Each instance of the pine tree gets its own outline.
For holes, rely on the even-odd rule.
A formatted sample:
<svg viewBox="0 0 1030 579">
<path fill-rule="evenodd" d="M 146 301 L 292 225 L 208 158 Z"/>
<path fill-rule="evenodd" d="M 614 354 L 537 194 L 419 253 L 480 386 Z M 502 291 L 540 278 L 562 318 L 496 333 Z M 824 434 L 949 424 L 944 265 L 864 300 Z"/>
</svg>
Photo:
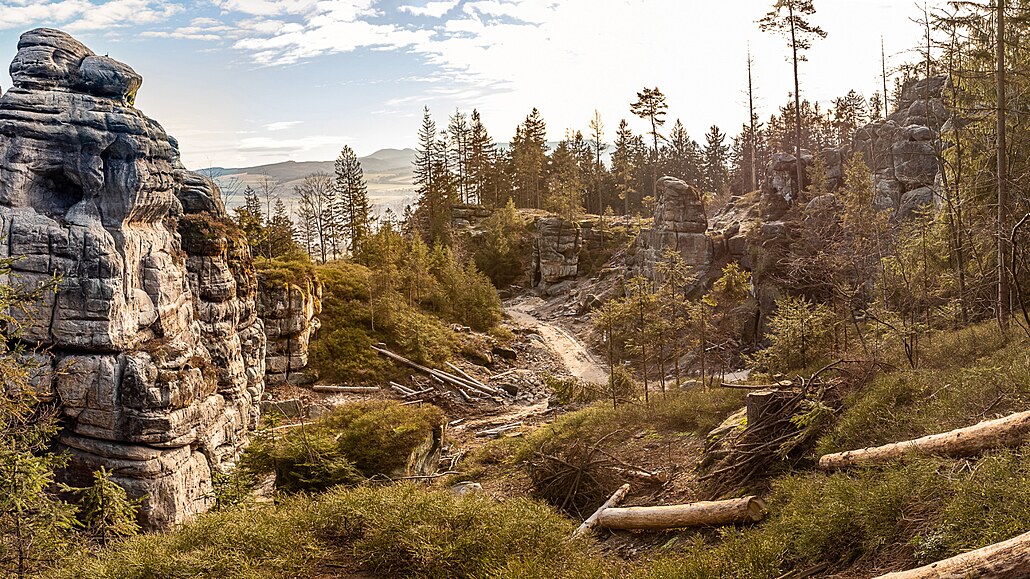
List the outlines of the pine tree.
<svg viewBox="0 0 1030 579">
<path fill-rule="evenodd" d="M 267 233 L 264 226 L 264 214 L 262 208 L 262 202 L 257 193 L 252 187 L 248 186 L 244 189 L 244 205 L 234 208 L 236 225 L 241 229 L 249 244 L 254 255 L 260 255 L 267 242 Z"/>
<path fill-rule="evenodd" d="M 446 147 L 438 138 L 436 125 L 427 106 L 424 110 L 423 122 L 419 131 L 419 142 L 414 162 L 414 182 L 418 199 L 417 219 L 421 222 L 416 225 L 428 239 L 435 241 L 446 240 L 450 224 L 450 206 L 453 181 L 448 170 Z"/>
<path fill-rule="evenodd" d="M 658 141 L 662 138 L 658 130 L 665 122 L 664 117 L 668 107 L 663 93 L 656 87 L 652 89 L 646 87 L 641 91 L 637 93 L 637 101 L 631 104 L 631 113 L 650 122 L 651 130 L 648 134 L 652 137 L 653 144 L 651 162 L 652 176 L 651 174 L 652 195 L 657 197 L 657 169 L 659 150 Z"/>
<path fill-rule="evenodd" d="M 792 52 L 794 87 L 795 134 L 795 155 L 797 159 L 797 186 L 800 190 L 803 183 L 803 165 L 800 161 L 802 144 L 802 123 L 798 68 L 799 62 L 807 60 L 803 51 L 810 49 L 814 38 L 823 38 L 828 34 L 817 26 L 811 24 L 804 18 L 815 13 L 813 0 L 776 0 L 772 8 L 759 22 L 762 31 L 776 31 L 787 37 L 789 46 Z"/>
<path fill-rule="evenodd" d="M 0 570 L 8 576 L 25 577 L 33 575 L 43 566 L 59 558 L 68 544 L 76 524 L 73 507 L 54 494 L 55 482 L 54 471 L 66 464 L 66 456 L 52 453 L 51 443 L 59 428 L 59 412 L 52 402 L 46 401 L 50 387 L 49 367 L 33 362 L 35 353 L 18 339 L 17 329 L 21 326 L 12 313 L 38 302 L 56 289 L 56 279 L 28 291 L 21 291 L 9 285 L 0 287 L 0 325 L 7 330 L 0 333 L 0 372 L 4 386 L 0 391 L 0 487 L 3 491 L 0 495 Z M 0 259 L 0 278 L 9 279 L 14 258 Z M 45 391 L 36 391 L 39 383 L 44 385 Z"/>
<path fill-rule="evenodd" d="M 602 198 L 602 184 L 604 180 L 606 169 L 602 159 L 602 156 L 609 146 L 604 142 L 604 126 L 599 112 L 595 110 L 594 115 L 589 124 L 593 157 L 593 161 L 591 173 L 593 184 L 594 197 L 597 205 L 592 208 L 596 210 L 598 215 L 602 214 L 604 210 L 604 204 Z"/>
<path fill-rule="evenodd" d="M 469 165 L 471 150 L 472 133 L 467 114 L 456 110 L 454 114 L 449 120 L 447 131 L 449 143 L 448 154 L 452 170 L 455 176 L 456 198 L 461 203 L 470 203 L 470 195 L 471 183 Z"/>
<path fill-rule="evenodd" d="M 677 118 L 671 130 L 665 145 L 662 150 L 662 174 L 676 177 L 699 188 L 703 188 L 702 182 L 703 176 L 701 149 L 697 142 L 691 139 L 681 121 Z"/>
<path fill-rule="evenodd" d="M 299 201 L 303 235 L 308 236 L 308 242 L 311 246 L 311 250 L 316 251 L 322 263 L 326 263 L 332 251 L 332 245 L 331 238 L 334 233 L 332 214 L 334 198 L 334 185 L 332 177 L 326 173 L 320 172 L 305 177 L 299 188 Z"/>
<path fill-rule="evenodd" d="M 269 251 L 267 257 L 273 258 L 295 253 L 294 239 L 295 235 L 294 224 L 282 199 L 278 197 L 275 201 L 272 215 L 265 227 Z"/>
<path fill-rule="evenodd" d="M 583 151 L 589 154 L 580 132 L 575 136 L 568 136 L 559 143 L 550 157 L 551 173 L 548 188 L 549 192 L 544 208 L 557 214 L 565 220 L 570 222 L 578 220 L 582 216 L 586 187 L 585 174 L 581 163 Z"/>
<path fill-rule="evenodd" d="M 348 146 L 344 146 L 335 163 L 335 181 L 334 186 L 339 204 L 339 220 L 349 241 L 349 250 L 353 253 L 358 251 L 362 242 L 368 234 L 370 226 L 370 205 L 366 181 L 363 175 L 363 170 L 355 152 Z"/>
<path fill-rule="evenodd" d="M 487 204 L 497 207 L 501 204 L 501 188 L 502 180 L 499 173 L 496 145 L 488 133 L 478 110 L 473 109 L 470 122 L 470 134 L 468 168 L 469 190 L 469 195 L 476 203 Z"/>
</svg>

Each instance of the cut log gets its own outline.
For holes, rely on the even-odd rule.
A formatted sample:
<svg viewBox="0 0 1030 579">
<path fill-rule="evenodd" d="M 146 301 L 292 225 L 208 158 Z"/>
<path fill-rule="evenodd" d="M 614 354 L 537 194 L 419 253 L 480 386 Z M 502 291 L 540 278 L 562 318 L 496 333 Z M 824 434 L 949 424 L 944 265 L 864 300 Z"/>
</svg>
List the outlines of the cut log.
<svg viewBox="0 0 1030 579">
<path fill-rule="evenodd" d="M 316 392 L 331 393 L 373 393 L 381 391 L 379 387 L 340 386 L 320 385 L 316 385 L 311 388 Z"/>
<path fill-rule="evenodd" d="M 971 551 L 928 565 L 914 569 L 882 575 L 877 579 L 1021 579 L 1027 577 L 1030 566 L 1030 531 L 1008 540 Z"/>
<path fill-rule="evenodd" d="M 597 524 L 605 528 L 627 530 L 662 530 L 680 528 L 706 526 L 716 526 L 756 522 L 762 519 L 765 513 L 765 503 L 754 495 L 741 498 L 719 501 L 710 501 L 679 505 L 615 508 L 608 508 L 600 514 Z"/>
<path fill-rule="evenodd" d="M 874 447 L 824 455 L 819 459 L 819 467 L 828 470 L 847 468 L 859 465 L 867 465 L 883 463 L 914 455 L 934 455 L 958 458 L 975 455 L 985 450 L 997 448 L 1018 446 L 1024 442 L 1030 432 L 1030 410 L 998 419 L 943 433 L 926 436 L 921 438 Z"/>
<path fill-rule="evenodd" d="M 628 483 L 623 485 L 612 494 L 610 498 L 582 523 L 574 532 L 572 536 L 574 538 L 590 531 L 596 524 L 599 517 L 604 511 L 617 505 L 624 499 L 629 490 L 630 486 Z"/>
</svg>

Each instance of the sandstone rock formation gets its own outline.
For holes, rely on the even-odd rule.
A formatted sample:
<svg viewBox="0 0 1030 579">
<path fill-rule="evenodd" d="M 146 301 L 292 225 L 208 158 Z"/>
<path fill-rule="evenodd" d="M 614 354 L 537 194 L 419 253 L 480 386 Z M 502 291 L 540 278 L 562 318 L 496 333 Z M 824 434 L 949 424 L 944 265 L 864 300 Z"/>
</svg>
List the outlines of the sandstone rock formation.
<svg viewBox="0 0 1030 579">
<path fill-rule="evenodd" d="M 554 294 L 563 287 L 562 283 L 576 279 L 582 240 L 579 224 L 569 222 L 557 216 L 539 217 L 534 223 L 535 237 L 533 256 L 533 287 L 539 291 Z"/>
<path fill-rule="evenodd" d="M 258 315 L 262 318 L 267 339 L 266 370 L 266 380 L 270 385 L 284 382 L 301 383 L 313 382 L 315 377 L 303 372 L 308 363 L 310 341 L 320 325 L 317 315 L 321 312 L 322 286 L 315 277 L 303 277 L 299 279 L 285 280 L 259 274 Z"/>
<path fill-rule="evenodd" d="M 177 143 L 156 123 L 131 105 L 143 79 L 125 64 L 97 55 L 62 31 L 38 28 L 22 35 L 10 71 L 15 85 L 0 100 L 0 253 L 18 258 L 9 282 L 18 287 L 33 286 L 56 274 L 61 279 L 58 291 L 29 312 L 10 312 L 24 322 L 23 337 L 47 347 L 55 373 L 51 388 L 64 416 L 59 443 L 70 452 L 71 464 L 64 476 L 73 484 L 85 483 L 94 469 L 106 465 L 131 496 L 145 497 L 140 516 L 146 528 L 160 528 L 189 518 L 211 506 L 211 474 L 236 458 L 258 416 L 257 403 L 263 391 L 265 338 L 255 307 L 256 282 L 247 245 L 226 215 L 216 187 L 209 180 L 185 170 L 179 162 Z"/>
<path fill-rule="evenodd" d="M 873 172 L 877 195 L 876 204 L 881 208 L 895 210 L 900 215 L 932 200 L 939 170 L 938 151 L 941 147 L 940 140 L 941 127 L 952 117 L 942 99 L 948 77 L 937 76 L 909 83 L 903 88 L 896 112 L 883 121 L 870 123 L 855 132 L 852 147 L 855 152 L 860 152 Z M 905 194 L 917 192 L 905 199 Z"/>
<path fill-rule="evenodd" d="M 699 193 L 695 188 L 676 178 L 666 176 L 659 179 L 654 221 L 651 228 L 643 229 L 627 255 L 627 262 L 630 276 L 641 275 L 657 282 L 663 279 L 660 268 L 665 259 L 666 252 L 673 250 L 681 256 L 684 264 L 692 270 L 699 284 L 707 274 L 713 261 L 713 241 L 706 233 L 708 223 Z"/>
</svg>

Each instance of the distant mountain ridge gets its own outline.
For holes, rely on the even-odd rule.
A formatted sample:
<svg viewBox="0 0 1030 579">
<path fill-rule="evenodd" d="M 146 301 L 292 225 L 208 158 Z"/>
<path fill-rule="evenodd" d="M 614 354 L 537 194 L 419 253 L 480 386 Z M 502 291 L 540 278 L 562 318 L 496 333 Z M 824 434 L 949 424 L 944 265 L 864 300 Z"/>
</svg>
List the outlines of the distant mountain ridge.
<svg viewBox="0 0 1030 579">
<path fill-rule="evenodd" d="M 231 168 L 211 167 L 197 171 L 211 177 L 222 187 L 229 208 L 243 204 L 242 188 L 249 186 L 259 190 L 265 178 L 278 182 L 280 195 L 290 206 L 296 197 L 295 189 L 307 176 L 321 172 L 333 175 L 335 161 L 286 161 L 257 166 Z M 398 213 L 407 205 L 414 202 L 413 167 L 416 151 L 410 148 L 400 149 L 382 149 L 359 159 L 367 182 L 373 209 L 379 212 L 389 208 Z"/>
<path fill-rule="evenodd" d="M 334 169 L 334 161 L 304 161 L 298 162 L 293 160 L 257 166 L 232 168 L 214 167 L 201 169 L 198 171 L 213 178 L 219 178 L 246 174 L 272 177 L 283 183 L 301 179 L 313 173 L 322 172 L 332 173 Z M 407 148 L 403 149 L 382 149 L 359 159 L 365 174 L 392 173 L 401 173 L 410 172 L 416 153 L 414 149 Z"/>
</svg>

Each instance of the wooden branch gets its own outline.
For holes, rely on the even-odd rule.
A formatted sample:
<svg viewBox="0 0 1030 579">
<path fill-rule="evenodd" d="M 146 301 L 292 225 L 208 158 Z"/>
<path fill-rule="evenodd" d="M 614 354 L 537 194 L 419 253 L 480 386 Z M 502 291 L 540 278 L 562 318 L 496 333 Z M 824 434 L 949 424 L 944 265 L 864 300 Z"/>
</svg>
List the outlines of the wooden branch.
<svg viewBox="0 0 1030 579">
<path fill-rule="evenodd" d="M 1030 569 L 1030 531 L 1008 540 L 971 551 L 928 565 L 914 569 L 882 575 L 876 579 L 964 579 L 968 578 L 991 579 L 1021 579 L 1027 576 L 1027 569 Z"/>
<path fill-rule="evenodd" d="M 635 530 L 663 530 L 677 528 L 705 526 L 716 526 L 760 521 L 765 515 L 765 503 L 754 495 L 741 498 L 719 501 L 709 501 L 680 505 L 618 508 L 609 508 L 602 512 L 598 519 L 598 525 L 610 529 Z"/>
<path fill-rule="evenodd" d="M 617 505 L 624 499 L 630 488 L 628 483 L 623 485 L 613 493 L 607 501 L 603 504 L 578 527 L 571 536 L 575 538 L 589 531 L 595 526 L 600 515 L 606 510 Z"/>
<path fill-rule="evenodd" d="M 340 386 L 322 385 L 316 385 L 311 388 L 316 392 L 331 393 L 371 393 L 378 392 L 382 389 L 378 387 Z"/>
<path fill-rule="evenodd" d="M 988 449 L 1019 446 L 1030 432 L 1030 410 L 1020 413 L 939 434 L 935 434 L 912 440 L 904 441 L 880 446 L 825 455 L 819 459 L 819 468 L 827 470 L 847 468 L 859 465 L 878 464 L 914 455 L 936 455 L 959 458 L 974 455 Z"/>
</svg>

